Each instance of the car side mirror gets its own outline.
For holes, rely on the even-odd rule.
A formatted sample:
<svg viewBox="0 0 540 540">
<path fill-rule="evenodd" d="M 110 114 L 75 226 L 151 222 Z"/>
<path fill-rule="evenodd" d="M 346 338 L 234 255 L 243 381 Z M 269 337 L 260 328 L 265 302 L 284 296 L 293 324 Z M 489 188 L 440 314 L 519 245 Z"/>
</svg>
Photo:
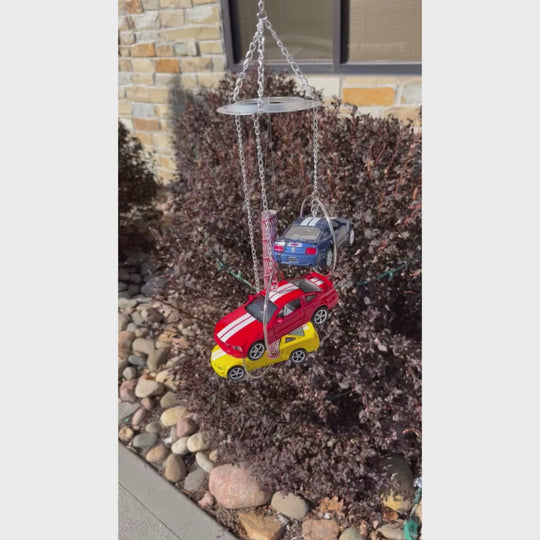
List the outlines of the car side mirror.
<svg viewBox="0 0 540 540">
<path fill-rule="evenodd" d="M 255 296 L 256 295 L 250 294 L 248 296 L 248 300 L 251 301 Z"/>
</svg>

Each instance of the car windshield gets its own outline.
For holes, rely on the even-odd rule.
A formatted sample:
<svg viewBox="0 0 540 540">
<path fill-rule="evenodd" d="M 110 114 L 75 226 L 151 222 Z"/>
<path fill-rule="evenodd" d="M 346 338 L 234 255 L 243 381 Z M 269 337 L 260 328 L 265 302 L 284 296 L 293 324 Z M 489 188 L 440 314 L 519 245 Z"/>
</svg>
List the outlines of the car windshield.
<svg viewBox="0 0 540 540">
<path fill-rule="evenodd" d="M 288 280 L 299 288 L 305 293 L 310 292 L 320 292 L 321 290 L 319 287 L 310 281 L 302 278 L 297 278 Z"/>
<path fill-rule="evenodd" d="M 265 298 L 264 296 L 256 296 L 246 307 L 247 312 L 251 314 L 256 319 L 261 322 L 263 321 L 263 317 Z M 269 321 L 277 310 L 277 306 L 273 302 L 269 300 L 267 304 L 267 321 Z"/>
<path fill-rule="evenodd" d="M 286 240 L 293 240 L 316 241 L 321 231 L 318 227 L 312 226 L 293 226 L 286 232 L 285 237 Z"/>
</svg>

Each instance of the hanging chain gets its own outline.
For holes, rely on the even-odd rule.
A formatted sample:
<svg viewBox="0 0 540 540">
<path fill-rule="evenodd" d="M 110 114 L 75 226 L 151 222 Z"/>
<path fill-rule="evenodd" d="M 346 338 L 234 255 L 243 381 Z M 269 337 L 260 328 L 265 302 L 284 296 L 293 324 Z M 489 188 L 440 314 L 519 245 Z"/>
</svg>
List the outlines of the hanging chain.
<svg viewBox="0 0 540 540">
<path fill-rule="evenodd" d="M 241 128 L 241 124 L 239 116 L 235 115 L 235 120 L 237 132 L 239 155 L 241 167 L 242 182 L 248 223 L 248 227 L 251 251 L 252 258 L 256 291 L 260 291 L 260 286 L 257 255 L 255 246 L 253 222 L 247 182 L 247 176 L 242 133 Z"/>
</svg>

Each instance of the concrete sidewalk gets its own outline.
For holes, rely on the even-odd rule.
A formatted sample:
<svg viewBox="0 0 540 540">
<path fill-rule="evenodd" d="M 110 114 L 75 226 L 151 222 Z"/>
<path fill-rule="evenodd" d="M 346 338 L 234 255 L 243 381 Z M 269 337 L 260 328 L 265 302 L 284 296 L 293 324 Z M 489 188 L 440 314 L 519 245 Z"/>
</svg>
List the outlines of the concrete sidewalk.
<svg viewBox="0 0 540 540">
<path fill-rule="evenodd" d="M 119 516 L 118 523 L 120 540 L 239 540 L 225 529 L 160 475 L 148 464 L 139 457 L 119 443 L 118 447 L 119 455 L 118 479 L 119 483 Z"/>
</svg>

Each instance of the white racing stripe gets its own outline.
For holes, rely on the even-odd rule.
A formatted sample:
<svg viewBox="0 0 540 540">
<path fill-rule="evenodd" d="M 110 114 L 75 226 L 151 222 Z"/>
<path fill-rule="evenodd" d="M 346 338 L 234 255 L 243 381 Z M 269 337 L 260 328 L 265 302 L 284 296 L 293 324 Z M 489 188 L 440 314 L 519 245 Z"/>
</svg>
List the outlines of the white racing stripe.
<svg viewBox="0 0 540 540">
<path fill-rule="evenodd" d="M 288 286 L 283 286 L 279 288 L 275 291 L 271 293 L 270 294 L 269 299 L 274 302 L 283 296 L 294 290 L 296 290 L 298 287 L 293 284 L 290 283 L 286 285 Z"/>
<path fill-rule="evenodd" d="M 229 339 L 245 327 L 251 324 L 255 321 L 258 321 L 254 317 L 248 314 L 249 318 L 244 320 L 243 322 L 239 324 L 234 327 L 228 332 L 221 337 L 222 341 L 227 342 L 228 338 Z"/>
<path fill-rule="evenodd" d="M 306 218 L 300 223 L 300 226 L 303 226 L 308 224 L 308 223 L 312 218 L 311 216 Z"/>
<path fill-rule="evenodd" d="M 215 360 L 227 354 L 221 349 L 219 349 L 212 353 L 211 358 L 213 360 Z"/>
<path fill-rule="evenodd" d="M 230 323 L 217 334 L 217 337 L 222 338 L 222 335 L 229 331 L 230 330 L 236 325 L 242 322 L 252 316 L 248 313 L 245 314 L 234 321 Z"/>
</svg>

